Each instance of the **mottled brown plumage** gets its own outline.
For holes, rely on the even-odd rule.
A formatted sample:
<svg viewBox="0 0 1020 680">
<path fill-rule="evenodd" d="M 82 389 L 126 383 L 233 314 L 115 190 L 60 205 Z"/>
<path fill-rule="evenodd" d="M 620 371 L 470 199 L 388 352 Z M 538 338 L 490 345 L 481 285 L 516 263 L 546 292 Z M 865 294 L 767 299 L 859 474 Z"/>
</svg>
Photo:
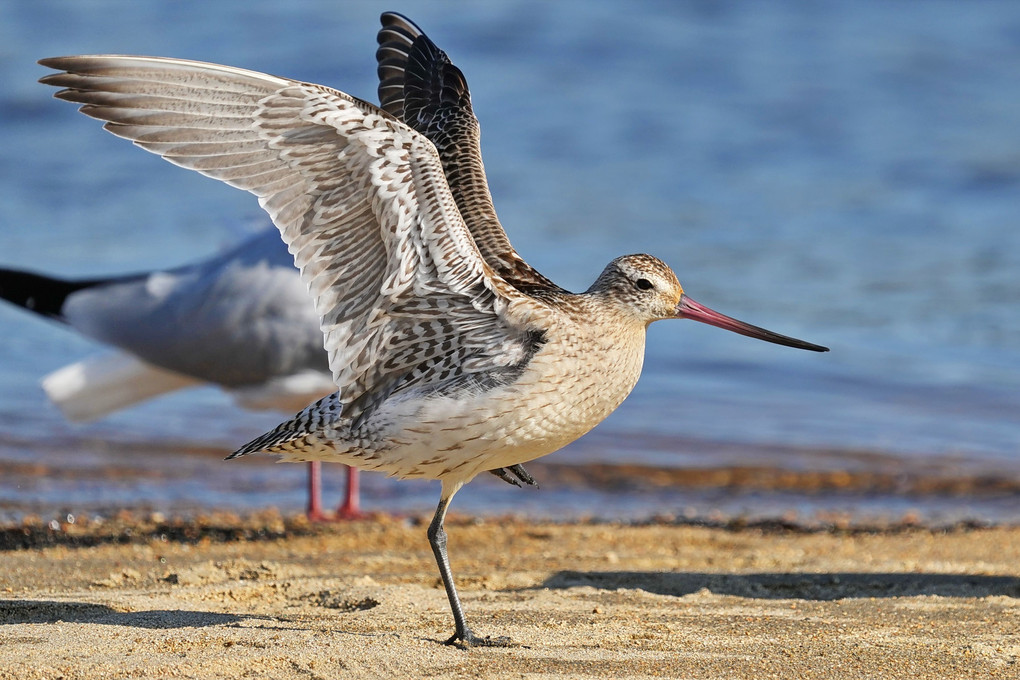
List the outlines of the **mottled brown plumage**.
<svg viewBox="0 0 1020 680">
<path fill-rule="evenodd" d="M 574 294 L 558 287 L 523 262 L 511 246 L 492 208 L 478 146 L 478 129 L 463 75 L 413 24 L 397 15 L 385 14 L 379 52 L 382 109 L 333 89 L 225 66 L 154 57 L 96 56 L 53 58 L 40 63 L 62 71 L 42 81 L 64 88 L 55 96 L 82 104 L 82 112 L 105 121 L 107 130 L 171 161 L 256 194 L 288 245 L 318 311 L 337 391 L 239 450 L 232 457 L 259 451 L 278 454 L 285 460 L 332 460 L 397 476 L 440 479 L 444 490 L 428 533 L 454 613 L 456 631 L 450 643 L 486 644 L 468 630 L 449 568 L 443 522 L 452 495 L 481 471 L 504 468 L 528 482 L 519 464 L 554 451 L 589 431 L 621 403 L 641 375 L 646 325 L 663 318 L 692 318 L 771 342 L 820 351 L 825 349 L 724 317 L 688 299 L 668 265 L 646 254 L 615 258 L 585 293 Z"/>
</svg>

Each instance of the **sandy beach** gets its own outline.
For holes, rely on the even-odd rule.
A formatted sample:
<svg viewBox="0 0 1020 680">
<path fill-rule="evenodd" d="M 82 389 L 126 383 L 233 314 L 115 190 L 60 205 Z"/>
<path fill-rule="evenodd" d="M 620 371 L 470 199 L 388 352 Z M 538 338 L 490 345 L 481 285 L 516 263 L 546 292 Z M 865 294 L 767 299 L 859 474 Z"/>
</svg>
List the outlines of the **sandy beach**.
<svg viewBox="0 0 1020 680">
<path fill-rule="evenodd" d="M 322 526 L 268 512 L 253 516 L 211 515 L 186 522 L 149 516 L 58 524 L 29 519 L 0 533 L 0 678 L 371 678 L 375 677 L 492 678 L 1020 678 L 1020 528 L 960 527 L 940 531 L 900 525 L 877 530 L 803 530 L 780 526 L 557 524 L 452 517 L 448 524 L 453 565 L 471 626 L 482 635 L 509 635 L 515 647 L 463 650 L 439 644 L 453 631 L 450 613 L 425 536 L 423 518 L 375 517 L 366 521 Z"/>
</svg>

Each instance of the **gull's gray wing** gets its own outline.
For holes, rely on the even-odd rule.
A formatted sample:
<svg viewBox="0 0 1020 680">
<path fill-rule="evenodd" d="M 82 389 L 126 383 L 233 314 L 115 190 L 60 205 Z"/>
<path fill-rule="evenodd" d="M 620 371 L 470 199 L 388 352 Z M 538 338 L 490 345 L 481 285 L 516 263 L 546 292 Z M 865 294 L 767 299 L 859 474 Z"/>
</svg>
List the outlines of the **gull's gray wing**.
<svg viewBox="0 0 1020 680">
<path fill-rule="evenodd" d="M 483 260 L 449 190 L 436 149 L 429 140 L 373 105 L 328 88 L 231 67 L 166 58 L 108 55 L 51 58 L 40 63 L 63 72 L 44 77 L 41 82 L 65 88 L 56 97 L 82 104 L 82 113 L 106 121 L 105 129 L 171 161 L 255 194 L 282 234 L 314 299 L 333 373 L 347 416 L 360 419 L 394 391 L 414 385 L 429 387 L 519 366 L 534 354 L 536 320 L 548 310 L 504 281 Z"/>
<path fill-rule="evenodd" d="M 534 294 L 552 290 L 565 292 L 525 262 L 513 248 L 495 212 L 484 169 L 480 147 L 480 126 L 472 110 L 468 86 L 464 75 L 436 45 L 410 20 L 396 12 L 386 12 L 381 15 L 382 28 L 377 35 L 378 92 L 382 108 L 428 138 L 436 146 L 453 196 L 467 226 L 485 261 L 505 280 L 525 293 Z"/>
<path fill-rule="evenodd" d="M 272 379 L 308 371 L 329 371 L 318 318 L 292 259 L 275 229 L 260 233 L 219 256 L 195 264 L 170 270 L 114 279 L 75 291 L 65 299 L 61 312 L 64 321 L 87 336 L 130 353 L 154 365 L 225 387 L 258 385 Z"/>
</svg>

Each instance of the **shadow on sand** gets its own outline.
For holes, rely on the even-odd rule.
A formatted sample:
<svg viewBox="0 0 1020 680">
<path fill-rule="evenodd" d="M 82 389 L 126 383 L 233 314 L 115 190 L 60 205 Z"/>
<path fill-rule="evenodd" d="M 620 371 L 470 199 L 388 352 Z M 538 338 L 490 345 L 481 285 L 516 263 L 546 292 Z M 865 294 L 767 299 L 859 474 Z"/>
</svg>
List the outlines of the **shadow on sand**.
<svg viewBox="0 0 1020 680">
<path fill-rule="evenodd" d="M 679 597 L 706 589 L 714 594 L 763 599 L 799 599 L 825 601 L 848 598 L 903 597 L 930 595 L 948 597 L 1020 596 L 1020 578 L 1009 576 L 927 573 L 756 573 L 736 574 L 714 573 L 610 572 L 587 572 L 561 571 L 550 577 L 542 586 L 555 589 L 586 586 L 602 589 L 639 589 L 652 593 Z"/>
<path fill-rule="evenodd" d="M 0 626 L 13 624 L 70 622 L 158 629 L 186 628 L 233 624 L 250 617 L 211 612 L 172 610 L 156 610 L 132 612 L 120 611 L 106 605 L 71 601 L 17 600 L 0 600 Z"/>
</svg>

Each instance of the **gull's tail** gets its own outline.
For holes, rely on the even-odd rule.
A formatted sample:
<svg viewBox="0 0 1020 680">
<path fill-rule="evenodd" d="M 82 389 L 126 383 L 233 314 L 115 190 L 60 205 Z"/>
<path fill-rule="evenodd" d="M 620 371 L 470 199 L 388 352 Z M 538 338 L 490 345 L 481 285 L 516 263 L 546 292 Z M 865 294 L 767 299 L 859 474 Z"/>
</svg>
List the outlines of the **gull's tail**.
<svg viewBox="0 0 1020 680">
<path fill-rule="evenodd" d="M 65 302 L 70 295 L 80 290 L 107 283 L 108 279 L 66 280 L 19 270 L 7 269 L 0 269 L 0 298 L 42 316 L 64 322 L 63 309 Z"/>
</svg>

